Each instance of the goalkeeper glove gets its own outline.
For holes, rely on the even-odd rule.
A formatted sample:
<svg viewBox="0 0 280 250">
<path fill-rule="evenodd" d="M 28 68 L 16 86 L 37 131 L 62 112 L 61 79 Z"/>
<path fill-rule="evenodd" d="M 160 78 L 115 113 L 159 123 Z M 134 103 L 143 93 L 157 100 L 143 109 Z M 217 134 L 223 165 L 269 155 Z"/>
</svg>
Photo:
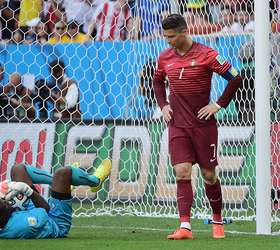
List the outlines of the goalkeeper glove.
<svg viewBox="0 0 280 250">
<path fill-rule="evenodd" d="M 8 185 L 9 181 L 10 182 L 9 180 L 5 180 L 5 181 L 0 182 L 0 199 L 5 199 L 6 194 L 10 191 Z"/>
<path fill-rule="evenodd" d="M 8 191 L 5 196 L 5 199 L 8 200 L 9 200 L 16 196 L 20 193 L 21 193 L 26 196 L 29 197 L 33 194 L 33 189 L 27 184 L 23 182 L 17 182 L 11 181 L 9 182 L 8 183 Z"/>
</svg>

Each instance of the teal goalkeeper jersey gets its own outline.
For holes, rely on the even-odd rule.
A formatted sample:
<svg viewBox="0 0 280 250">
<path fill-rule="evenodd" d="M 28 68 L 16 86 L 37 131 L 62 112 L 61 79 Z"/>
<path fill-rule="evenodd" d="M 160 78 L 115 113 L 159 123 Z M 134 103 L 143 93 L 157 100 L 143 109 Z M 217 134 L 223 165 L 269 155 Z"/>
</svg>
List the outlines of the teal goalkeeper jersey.
<svg viewBox="0 0 280 250">
<path fill-rule="evenodd" d="M 4 228 L 0 232 L 0 238 L 15 238 L 19 239 L 36 238 L 55 238 L 59 237 L 59 227 L 55 222 L 48 214 L 45 209 L 41 208 L 32 208 L 28 210 L 26 210 L 13 212 L 8 222 Z"/>
</svg>

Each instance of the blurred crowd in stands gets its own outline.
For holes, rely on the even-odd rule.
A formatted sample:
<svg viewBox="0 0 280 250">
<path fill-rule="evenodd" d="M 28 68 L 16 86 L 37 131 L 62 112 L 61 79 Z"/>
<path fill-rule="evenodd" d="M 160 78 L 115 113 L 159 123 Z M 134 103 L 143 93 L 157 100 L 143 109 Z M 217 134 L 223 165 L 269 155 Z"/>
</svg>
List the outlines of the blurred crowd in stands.
<svg viewBox="0 0 280 250">
<path fill-rule="evenodd" d="M 218 32 L 250 32 L 254 30 L 253 0 L 148 0 L 43 0 L 0 0 L 1 22 L 0 37 L 2 41 L 14 43 L 67 43 L 73 42 L 82 43 L 91 40 L 101 41 L 114 40 L 139 39 L 146 39 L 155 38 L 160 36 L 160 22 L 163 17 L 172 12 L 179 12 L 185 16 L 187 21 L 190 34 L 206 34 Z M 271 22 L 272 28 L 275 32 L 280 30 L 278 11 L 277 0 L 271 0 Z"/>
<path fill-rule="evenodd" d="M 161 20 L 170 13 L 178 12 L 185 16 L 188 26 L 188 31 L 190 35 L 209 34 L 241 34 L 253 32 L 255 28 L 254 19 L 254 0 L 107 0 L 0 0 L 0 39 L 1 43 L 27 44 L 85 43 L 90 41 L 147 40 L 161 38 Z M 62 61 L 56 60 L 49 64 L 50 73 L 53 79 L 51 83 L 43 79 L 36 79 L 35 86 L 32 90 L 24 86 L 22 76 L 15 72 L 9 76 L 9 81 L 3 84 L 4 65 L 0 65 L 0 117 L 12 117 L 34 119 L 81 118 L 81 114 L 79 106 L 79 91 L 77 83 L 65 75 L 65 67 Z M 240 48 L 239 58 L 242 64 L 241 73 L 244 80 L 243 86 L 237 95 L 236 106 L 237 110 L 241 110 L 240 114 L 245 114 L 249 117 L 241 117 L 240 120 L 252 122 L 254 118 L 254 41 L 250 41 Z M 157 107 L 151 86 L 152 72 L 155 66 L 155 61 L 149 59 L 143 68 L 140 78 L 141 95 L 146 96 L 146 107 Z M 279 0 L 270 0 L 270 12 L 271 30 L 276 34 L 280 31 Z M 279 96 L 279 71 L 280 61 L 277 42 L 275 44 L 275 52 L 273 72 L 277 91 L 273 95 Z M 280 104 L 273 102 L 279 108 Z"/>
<path fill-rule="evenodd" d="M 55 60 L 50 63 L 49 68 L 50 74 L 52 78 L 50 82 L 48 82 L 44 79 L 40 79 L 36 80 L 33 88 L 29 88 L 25 86 L 23 77 L 19 73 L 14 73 L 9 76 L 9 82 L 4 85 L 0 85 L 0 119 L 11 120 L 48 120 L 67 119 L 73 120 L 81 118 L 81 112 L 79 106 L 79 91 L 77 83 L 73 80 L 67 77 L 65 73 L 65 66 L 63 62 L 59 60 Z M 1 64 L 0 69 L 0 81 L 3 81 L 4 68 Z"/>
</svg>

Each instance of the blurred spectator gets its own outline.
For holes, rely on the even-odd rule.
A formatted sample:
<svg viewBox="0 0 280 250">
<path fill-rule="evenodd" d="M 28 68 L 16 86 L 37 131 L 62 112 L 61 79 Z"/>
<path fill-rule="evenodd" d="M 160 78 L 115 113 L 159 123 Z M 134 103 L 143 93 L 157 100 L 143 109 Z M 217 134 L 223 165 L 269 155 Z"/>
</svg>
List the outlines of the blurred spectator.
<svg viewBox="0 0 280 250">
<path fill-rule="evenodd" d="M 24 28 L 25 32 L 21 29 L 17 29 L 14 33 L 12 38 L 10 41 L 11 43 L 20 44 L 30 44 L 38 42 L 39 43 L 43 44 L 47 42 L 48 37 L 47 33 L 44 28 L 45 26 L 40 20 L 39 18 L 35 18 L 31 20 L 26 22 L 27 26 Z"/>
<path fill-rule="evenodd" d="M 241 11 L 237 11 L 235 15 L 235 23 L 231 26 L 231 30 L 234 32 L 238 33 L 247 32 L 253 32 L 254 30 L 255 23 L 254 22 L 253 17 L 249 12 L 244 10 L 239 10 Z"/>
<path fill-rule="evenodd" d="M 269 1 L 270 15 L 270 21 L 273 20 L 273 16 L 274 14 L 278 14 L 277 17 L 279 14 L 279 6 L 280 8 L 279 4 L 280 2 L 277 0 L 271 0 Z"/>
<path fill-rule="evenodd" d="M 278 33 L 272 33 L 270 37 L 272 50 L 272 54 L 271 61 L 272 61 L 271 66 L 271 77 L 272 81 L 271 86 L 271 107 L 274 120 L 275 119 L 280 122 L 280 70 L 280 34 Z"/>
<path fill-rule="evenodd" d="M 230 6 L 233 11 L 236 12 L 242 10 L 243 10 L 250 14 L 253 14 L 253 10 L 254 0 L 223 0 L 223 5 L 226 6 Z"/>
<path fill-rule="evenodd" d="M 20 0 L 9 0 L 3 1 L 5 0 L 0 0 L 0 39 L 5 40 L 10 40 L 12 37 L 13 32 L 17 29 L 17 22 L 20 8 Z"/>
<path fill-rule="evenodd" d="M 40 17 L 39 19 L 38 17 L 31 20 L 26 21 L 27 28 L 24 37 L 24 43 L 30 44 L 36 42 L 37 40 L 36 27 L 40 21 Z"/>
<path fill-rule="evenodd" d="M 63 5 L 65 8 L 66 15 L 67 17 L 67 21 L 69 22 L 73 20 L 77 22 L 79 24 L 80 30 L 81 31 L 85 33 L 88 33 L 90 23 L 91 23 L 93 16 L 93 14 L 95 10 L 100 3 L 105 2 L 102 0 L 65 0 L 63 1 Z"/>
<path fill-rule="evenodd" d="M 156 66 L 156 60 L 150 58 L 147 62 L 143 67 L 140 76 L 140 88 L 142 96 L 146 97 L 145 98 L 145 103 L 147 107 L 153 109 L 157 104 L 155 97 L 155 94 L 153 88 L 152 82 L 154 73 Z"/>
<path fill-rule="evenodd" d="M 220 24 L 215 24 L 208 21 L 209 18 L 206 12 L 206 10 L 203 6 L 203 8 L 188 8 L 184 14 L 188 25 L 187 26 L 187 30 L 189 34 L 208 34 L 217 32 L 221 31 L 222 28 Z"/>
<path fill-rule="evenodd" d="M 206 6 L 207 0 L 190 0 L 186 1 L 186 6 L 187 8 L 196 9 L 204 8 Z"/>
<path fill-rule="evenodd" d="M 280 32 L 280 21 L 279 14 L 277 11 L 276 13 L 272 13 L 271 16 L 271 28 L 272 32 Z"/>
<path fill-rule="evenodd" d="M 66 31 L 66 25 L 64 21 L 60 21 L 55 24 L 55 28 L 52 36 L 48 41 L 48 43 L 52 44 L 61 43 L 67 43 L 71 42 L 71 41 Z"/>
<path fill-rule="evenodd" d="M 11 90 L 11 94 L 12 94 L 9 99 L 9 101 L 14 108 L 15 113 L 16 117 L 20 119 L 29 118 L 33 118 L 34 116 L 34 111 L 32 103 L 31 95 L 31 91 L 25 87 L 23 86 L 21 77 L 18 73 L 14 73 L 10 75 L 9 85 L 13 86 Z"/>
<path fill-rule="evenodd" d="M 1 97 L 1 107 L 3 107 L 2 112 L 1 112 L 3 117 L 7 118 L 11 118 L 16 117 L 20 119 L 27 118 L 32 118 L 34 114 L 34 110 L 32 104 L 31 95 L 31 91 L 23 86 L 21 79 L 21 77 L 18 73 L 14 73 L 12 74 L 11 74 L 9 79 L 9 83 L 3 87 L 2 86 Z"/>
<path fill-rule="evenodd" d="M 280 21 L 279 10 L 278 10 L 276 2 L 272 0 L 270 0 L 270 19 L 272 32 L 280 32 Z"/>
<path fill-rule="evenodd" d="M 223 27 L 221 31 L 222 32 L 232 32 L 232 30 L 231 28 L 234 22 L 234 15 L 230 7 L 225 7 L 221 9 L 219 19 L 218 21 L 220 25 L 221 26 Z"/>
<path fill-rule="evenodd" d="M 36 34 L 34 30 L 34 27 L 28 27 L 28 28 L 24 33 L 24 39 L 23 43 L 27 44 L 31 44 L 36 42 Z"/>
<path fill-rule="evenodd" d="M 140 0 L 136 2 L 134 9 L 135 9 L 135 21 L 136 37 L 134 38 L 146 39 L 159 38 L 161 35 L 161 20 L 171 13 L 171 5 L 169 0 L 152 1 L 148 0 Z"/>
<path fill-rule="evenodd" d="M 17 30 L 13 32 L 12 39 L 9 41 L 12 43 L 19 44 L 24 43 L 24 38 L 23 40 L 24 36 L 24 33 L 19 29 L 17 29 Z"/>
<path fill-rule="evenodd" d="M 21 0 L 20 3 L 19 22 L 19 27 L 23 27 L 27 26 L 27 24 L 26 22 L 31 20 L 35 18 L 39 18 L 42 10 L 43 4 L 43 0 Z"/>
<path fill-rule="evenodd" d="M 219 23 L 221 12 L 220 14 L 221 10 L 222 10 L 226 8 L 227 10 L 229 7 L 229 6 L 224 4 L 224 1 L 221 2 L 220 0 L 210 0 L 212 1 L 208 1 L 207 6 L 207 10 L 209 14 L 209 20 L 214 23 Z"/>
<path fill-rule="evenodd" d="M 250 41 L 245 43 L 240 47 L 239 52 L 239 58 L 241 62 L 241 68 L 240 73 L 242 80 L 242 86 L 237 90 L 236 96 L 235 105 L 238 111 L 238 120 L 246 125 L 253 125 L 254 121 L 255 107 L 255 66 L 254 45 L 254 41 Z"/>
<path fill-rule="evenodd" d="M 140 92 L 138 96 L 133 94 L 130 100 L 130 104 L 129 115 L 134 118 L 143 119 L 156 119 L 161 118 L 162 114 L 160 109 L 155 98 L 155 95 L 152 83 L 153 79 L 154 72 L 156 67 L 156 60 L 151 58 L 143 65 L 140 75 L 140 83 L 139 88 Z M 167 82 L 166 85 L 167 87 Z"/>
<path fill-rule="evenodd" d="M 8 98 L 6 94 L 7 94 L 8 89 L 3 86 L 4 74 L 4 68 L 2 64 L 0 64 L 0 97 L 0 118 L 7 117 L 8 117 L 9 109 L 7 105 L 8 105 Z M 13 113 L 14 112 L 10 113 L 13 114 Z"/>
<path fill-rule="evenodd" d="M 44 2 L 43 13 L 44 18 L 43 20 L 46 25 L 46 29 L 49 34 L 50 34 L 54 31 L 55 25 L 57 22 L 62 21 L 67 22 L 67 18 L 66 16 L 65 9 L 60 1 L 56 0 L 49 0 Z"/>
<path fill-rule="evenodd" d="M 202 8 L 206 6 L 207 0 L 176 0 L 178 1 L 180 13 L 183 15 L 187 9 L 197 9 Z"/>
<path fill-rule="evenodd" d="M 0 64 L 0 84 L 2 84 L 4 79 L 4 68 L 2 64 Z"/>
<path fill-rule="evenodd" d="M 49 85 L 47 81 L 44 79 L 40 79 L 35 82 L 35 89 L 33 95 L 33 101 L 35 112 L 35 118 L 38 119 L 52 119 L 54 114 L 54 101 L 52 97 L 52 90 Z"/>
<path fill-rule="evenodd" d="M 45 44 L 48 40 L 48 35 L 47 33 L 45 24 L 43 22 L 39 22 L 36 26 L 35 29 L 36 37 L 36 41 L 41 44 Z"/>
<path fill-rule="evenodd" d="M 68 23 L 67 28 L 67 32 L 69 37 L 71 41 L 71 42 L 76 43 L 83 43 L 87 41 L 87 36 L 79 31 L 79 26 L 76 21 L 72 21 Z"/>
<path fill-rule="evenodd" d="M 63 62 L 59 60 L 56 60 L 50 63 L 50 68 L 51 74 L 53 78 L 55 86 L 57 87 L 57 91 L 51 95 L 54 99 L 56 112 L 55 113 L 55 118 L 65 118 L 69 119 L 76 118 L 80 118 L 81 114 L 79 106 L 79 92 L 78 87 L 75 81 L 69 78 L 65 74 L 65 66 Z"/>
<path fill-rule="evenodd" d="M 274 22 L 272 22 L 271 27 L 272 32 L 275 32 L 273 33 L 278 32 L 279 34 L 280 30 L 280 22 L 276 21 Z"/>
<path fill-rule="evenodd" d="M 99 3 L 94 13 L 93 12 L 93 17 L 88 33 L 89 36 L 91 34 L 93 29 L 95 28 L 97 32 L 95 40 L 99 41 L 114 40 L 126 40 L 130 36 L 131 26 L 132 28 L 131 21 L 131 12 L 127 0 L 118 0 L 114 1 L 104 2 Z"/>
</svg>

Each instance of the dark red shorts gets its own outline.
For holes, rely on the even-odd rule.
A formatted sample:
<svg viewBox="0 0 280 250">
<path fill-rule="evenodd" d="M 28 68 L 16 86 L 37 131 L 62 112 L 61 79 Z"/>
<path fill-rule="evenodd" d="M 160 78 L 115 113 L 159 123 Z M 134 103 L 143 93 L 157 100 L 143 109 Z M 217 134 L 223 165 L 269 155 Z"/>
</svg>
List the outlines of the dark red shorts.
<svg viewBox="0 0 280 250">
<path fill-rule="evenodd" d="M 215 168 L 218 164 L 217 159 L 217 147 L 218 133 L 216 125 L 202 127 L 194 128 L 182 128 L 171 126 L 169 128 L 169 151 L 171 159 L 171 162 L 173 166 L 177 164 L 186 162 L 196 164 L 194 163 L 198 163 L 201 168 L 211 169 Z"/>
</svg>

